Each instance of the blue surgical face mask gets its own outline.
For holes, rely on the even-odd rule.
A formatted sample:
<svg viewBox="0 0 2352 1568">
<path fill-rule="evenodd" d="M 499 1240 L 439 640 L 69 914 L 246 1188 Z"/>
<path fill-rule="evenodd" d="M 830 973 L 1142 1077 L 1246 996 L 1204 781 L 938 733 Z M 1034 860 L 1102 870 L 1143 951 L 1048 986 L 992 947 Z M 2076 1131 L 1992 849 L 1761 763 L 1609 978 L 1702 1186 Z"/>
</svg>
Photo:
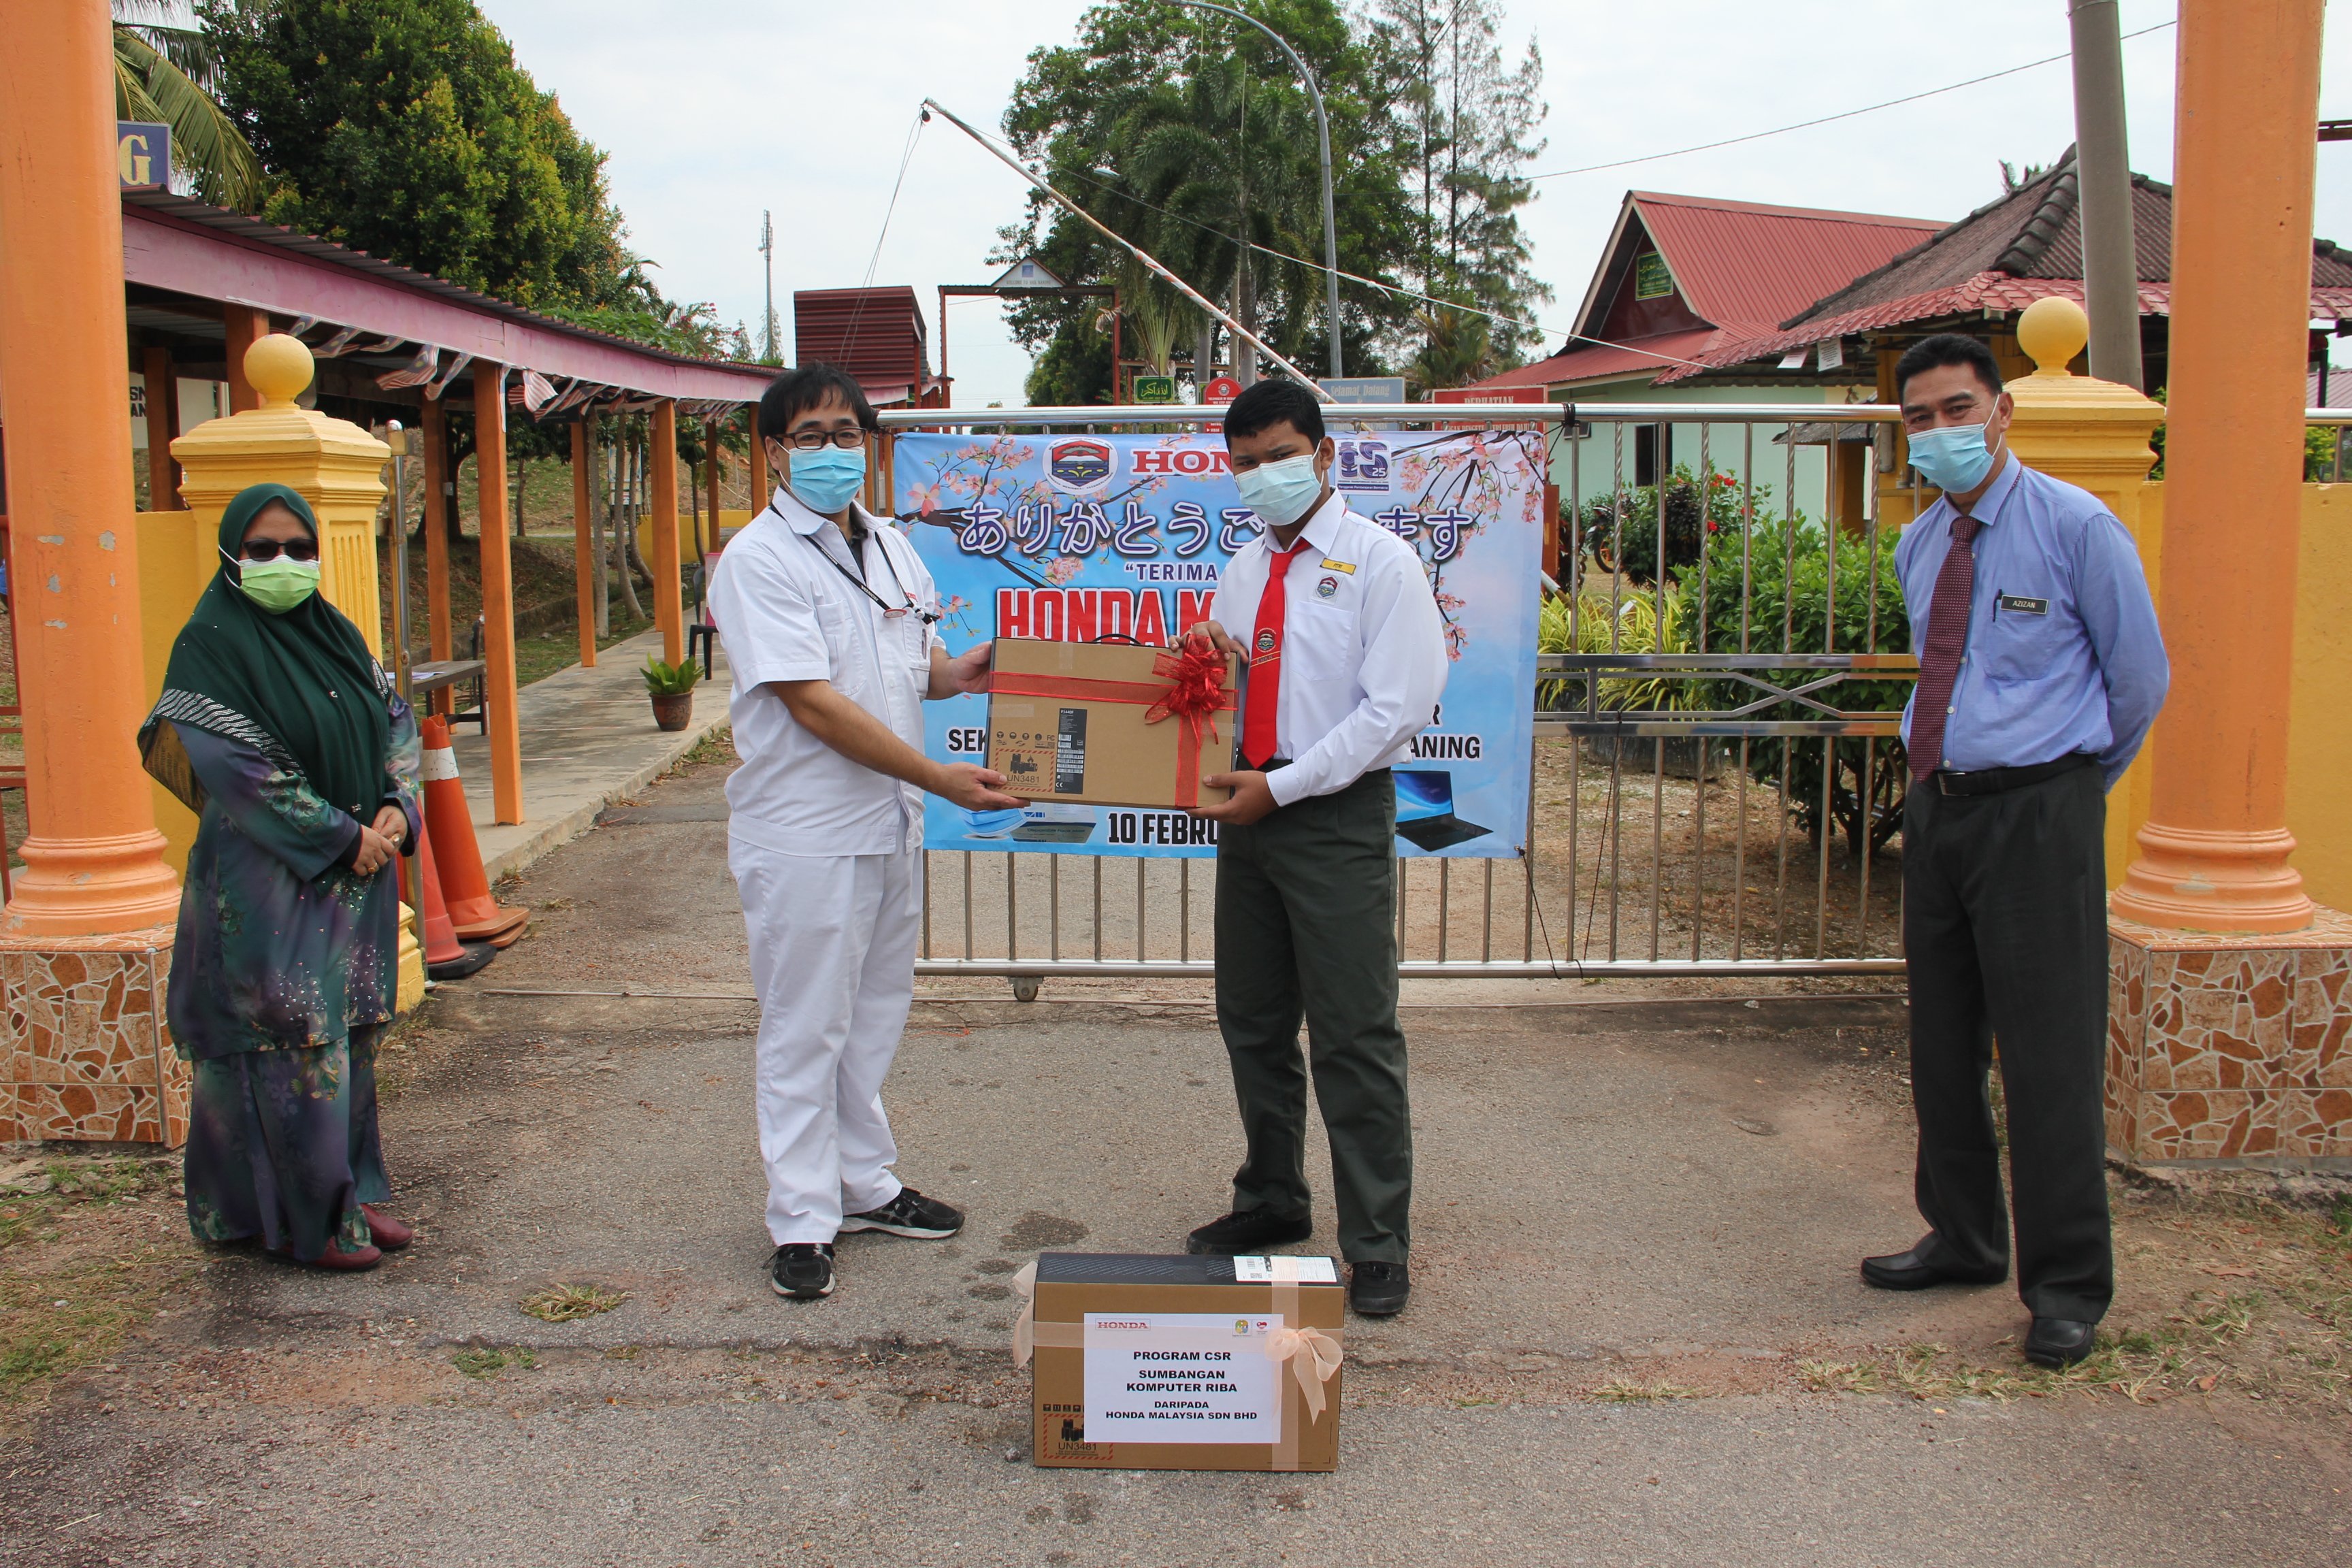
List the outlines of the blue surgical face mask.
<svg viewBox="0 0 2352 1568">
<path fill-rule="evenodd" d="M 1321 494 L 1322 479 L 1316 471 L 1313 453 L 1267 463 L 1234 475 L 1241 500 L 1272 528 L 1287 527 L 1305 516 Z"/>
<path fill-rule="evenodd" d="M 1982 482 L 1993 465 L 1995 449 L 1989 437 L 1989 424 L 1948 426 L 1911 434 L 1908 440 L 1910 462 L 1927 482 L 1948 493 L 1967 493 Z"/>
<path fill-rule="evenodd" d="M 789 487 L 793 494 L 814 511 L 830 516 L 848 506 L 863 486 L 866 474 L 866 456 L 864 447 L 847 450 L 829 445 L 812 450 L 789 448 Z"/>
</svg>

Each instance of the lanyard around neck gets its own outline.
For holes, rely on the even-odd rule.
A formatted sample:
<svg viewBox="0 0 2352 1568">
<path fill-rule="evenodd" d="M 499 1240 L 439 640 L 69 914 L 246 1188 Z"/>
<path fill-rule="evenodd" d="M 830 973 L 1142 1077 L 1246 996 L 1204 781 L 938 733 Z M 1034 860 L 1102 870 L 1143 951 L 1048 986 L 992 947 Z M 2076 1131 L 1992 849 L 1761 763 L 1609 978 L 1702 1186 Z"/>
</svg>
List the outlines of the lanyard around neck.
<svg viewBox="0 0 2352 1568">
<path fill-rule="evenodd" d="M 940 616 L 918 605 L 896 569 L 895 562 L 887 547 L 877 541 L 876 547 L 883 555 L 898 592 L 905 601 L 904 606 L 894 606 L 875 592 L 863 577 L 833 555 L 814 533 L 802 535 L 842 577 L 888 615 L 913 612 L 924 625 L 934 624 Z"/>
</svg>

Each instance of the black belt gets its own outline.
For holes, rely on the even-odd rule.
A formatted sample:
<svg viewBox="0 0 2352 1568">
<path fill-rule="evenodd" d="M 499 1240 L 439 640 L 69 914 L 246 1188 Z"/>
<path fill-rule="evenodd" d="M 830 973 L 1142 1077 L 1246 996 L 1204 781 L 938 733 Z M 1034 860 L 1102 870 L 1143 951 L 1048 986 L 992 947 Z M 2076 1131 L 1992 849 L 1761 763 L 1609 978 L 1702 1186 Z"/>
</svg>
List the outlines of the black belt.
<svg viewBox="0 0 2352 1568">
<path fill-rule="evenodd" d="M 1929 776 L 1937 791 L 1948 796 L 1971 796 L 1993 795 L 2040 783 L 2082 767 L 2096 764 L 2097 758 L 2088 753 L 2074 753 L 2041 764 L 1958 772 L 1939 769 Z"/>
</svg>

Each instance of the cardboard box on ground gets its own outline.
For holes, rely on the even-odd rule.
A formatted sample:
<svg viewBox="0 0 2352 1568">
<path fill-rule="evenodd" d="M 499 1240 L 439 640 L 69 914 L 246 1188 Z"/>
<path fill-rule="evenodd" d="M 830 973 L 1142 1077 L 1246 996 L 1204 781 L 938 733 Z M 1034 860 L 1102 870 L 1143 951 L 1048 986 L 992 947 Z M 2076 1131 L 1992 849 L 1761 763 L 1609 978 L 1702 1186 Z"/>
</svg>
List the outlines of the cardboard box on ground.
<svg viewBox="0 0 2352 1568">
<path fill-rule="evenodd" d="M 1174 809 L 1223 803 L 1231 791 L 1202 784 L 1201 779 L 1234 770 L 1240 717 L 1234 660 L 1227 659 L 1223 689 L 1230 706 L 1194 722 L 1173 715 L 1151 721 L 1151 706 L 1171 683 L 1159 671 L 1171 650 L 1124 643 L 1076 643 L 999 637 L 994 644 L 989 717 L 988 766 L 1007 777 L 1006 793 L 1030 800 Z"/>
<path fill-rule="evenodd" d="M 1256 1471 L 1329 1471 L 1336 1468 L 1341 1378 L 1337 1359 L 1346 1299 L 1330 1258 L 1047 1254 L 1037 1261 L 1033 1306 L 1035 1340 L 1033 1409 L 1034 1462 L 1042 1467 Z M 1313 1352 L 1294 1342 L 1300 1330 L 1315 1331 L 1330 1360 L 1318 1414 L 1305 1391 L 1296 1360 Z M 1269 1347 L 1297 1354 L 1278 1360 Z"/>
</svg>

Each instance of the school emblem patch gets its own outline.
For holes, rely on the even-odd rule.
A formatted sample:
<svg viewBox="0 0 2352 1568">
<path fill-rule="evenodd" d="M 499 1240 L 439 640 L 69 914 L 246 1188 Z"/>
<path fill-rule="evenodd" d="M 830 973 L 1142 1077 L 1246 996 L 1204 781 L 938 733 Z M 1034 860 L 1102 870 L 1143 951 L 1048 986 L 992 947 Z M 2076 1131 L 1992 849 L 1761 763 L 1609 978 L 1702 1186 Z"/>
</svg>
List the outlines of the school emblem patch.
<svg viewBox="0 0 2352 1568">
<path fill-rule="evenodd" d="M 1332 598 L 1336 594 L 1339 584 L 1338 579 L 1334 576 L 1325 575 L 1318 583 L 1316 590 L 1318 596 L 1327 600 Z"/>
<path fill-rule="evenodd" d="M 1270 628 L 1258 630 L 1255 637 L 1255 651 L 1260 654 L 1269 654 L 1275 650 L 1277 639 L 1276 632 Z"/>
</svg>

